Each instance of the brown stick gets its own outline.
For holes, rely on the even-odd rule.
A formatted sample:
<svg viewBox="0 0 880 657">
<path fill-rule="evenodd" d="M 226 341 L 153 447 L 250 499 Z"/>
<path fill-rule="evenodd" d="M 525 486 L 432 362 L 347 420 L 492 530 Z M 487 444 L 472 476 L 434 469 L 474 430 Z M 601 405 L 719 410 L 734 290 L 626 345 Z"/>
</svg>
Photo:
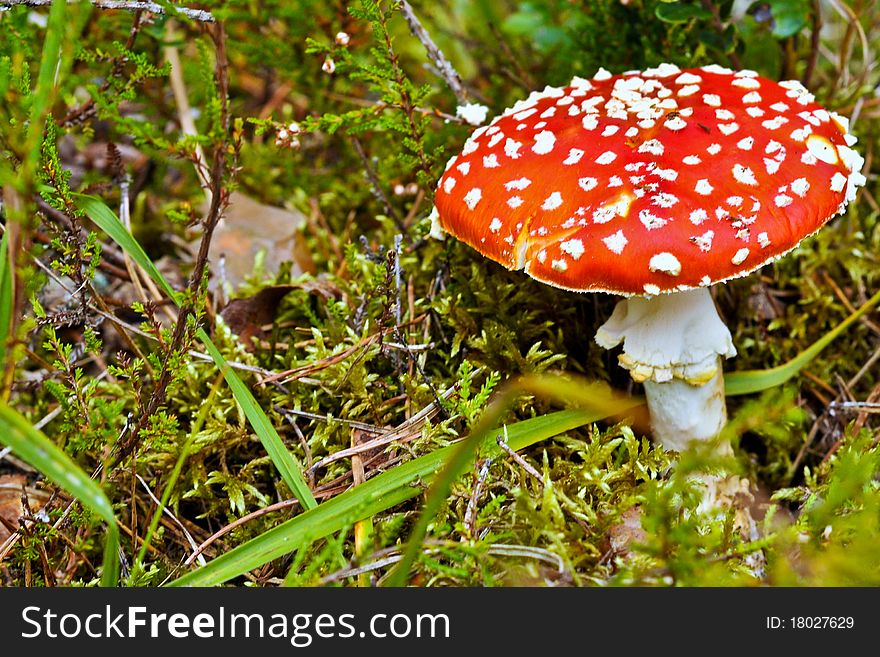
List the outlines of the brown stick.
<svg viewBox="0 0 880 657">
<path fill-rule="evenodd" d="M 148 11 L 152 13 L 163 15 L 167 13 L 178 14 L 197 21 L 213 23 L 215 19 L 209 11 L 180 7 L 173 7 L 170 13 L 165 6 L 152 2 L 133 0 L 90 0 L 92 5 L 99 9 L 134 11 Z M 0 6 L 10 7 L 15 6 L 22 6 L 37 7 L 51 5 L 53 0 L 0 0 Z M 67 0 L 71 3 L 77 2 L 79 0 Z"/>
</svg>

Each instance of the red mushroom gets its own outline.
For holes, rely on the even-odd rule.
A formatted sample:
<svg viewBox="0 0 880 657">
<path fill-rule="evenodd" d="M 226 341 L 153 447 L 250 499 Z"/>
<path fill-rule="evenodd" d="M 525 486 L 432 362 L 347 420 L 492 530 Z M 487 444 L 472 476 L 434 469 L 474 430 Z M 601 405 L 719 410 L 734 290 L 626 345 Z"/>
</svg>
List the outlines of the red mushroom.
<svg viewBox="0 0 880 657">
<path fill-rule="evenodd" d="M 714 438 L 726 421 L 721 358 L 735 355 L 729 332 L 719 318 L 708 289 L 714 283 L 745 275 L 783 255 L 845 208 L 865 180 L 846 119 L 822 108 L 798 81 L 774 82 L 749 71 L 733 71 L 715 65 L 685 70 L 669 64 L 614 76 L 601 69 L 592 80 L 575 78 L 569 86 L 535 92 L 471 135 L 460 154 L 450 160 L 436 190 L 434 224 L 510 269 L 521 269 L 537 280 L 569 290 L 609 292 L 625 296 L 595 340 L 606 349 L 624 342 L 620 361 L 636 381 L 644 381 L 654 434 L 668 448 L 683 449 L 693 440 Z"/>
</svg>

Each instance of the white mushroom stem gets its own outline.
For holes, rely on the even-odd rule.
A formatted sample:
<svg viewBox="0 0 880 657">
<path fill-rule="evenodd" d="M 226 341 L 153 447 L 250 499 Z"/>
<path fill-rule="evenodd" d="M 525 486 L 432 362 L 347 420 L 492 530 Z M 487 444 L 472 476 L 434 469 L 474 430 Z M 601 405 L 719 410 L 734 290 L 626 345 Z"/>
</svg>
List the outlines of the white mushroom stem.
<svg viewBox="0 0 880 657">
<path fill-rule="evenodd" d="M 595 339 L 600 346 L 609 349 L 623 343 L 623 352 L 619 357 L 620 364 L 629 371 L 635 381 L 644 383 L 654 437 L 667 449 L 683 450 L 695 441 L 705 441 L 716 437 L 726 422 L 726 410 L 721 358 L 735 355 L 730 333 L 720 318 L 707 287 L 694 290 L 651 297 L 632 297 L 619 302 L 608 321 L 599 328 Z"/>
</svg>

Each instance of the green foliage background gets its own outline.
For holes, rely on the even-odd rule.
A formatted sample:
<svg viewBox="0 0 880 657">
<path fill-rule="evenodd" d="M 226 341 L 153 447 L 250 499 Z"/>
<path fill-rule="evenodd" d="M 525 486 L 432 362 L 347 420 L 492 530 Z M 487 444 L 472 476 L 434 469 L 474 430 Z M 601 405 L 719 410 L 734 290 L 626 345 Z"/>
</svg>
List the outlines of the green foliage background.
<svg viewBox="0 0 880 657">
<path fill-rule="evenodd" d="M 319 503 L 353 486 L 351 458 L 311 467 L 350 445 L 359 429 L 398 427 L 449 389 L 439 412 L 388 448 L 364 456 L 367 478 L 447 446 L 470 431 L 500 385 L 519 376 L 565 371 L 638 395 L 616 358 L 594 345 L 591 334 L 610 314 L 615 298 L 561 292 L 494 265 L 456 241 L 427 238 L 433 184 L 472 129 L 454 118 L 457 101 L 392 2 L 260 2 L 203 2 L 224 26 L 229 92 L 216 83 L 217 46 L 198 22 L 73 5 L 65 9 L 15 7 L 0 14 L 0 173 L 4 231 L 20 225 L 20 250 L 4 258 L 18 274 L 0 273 L 0 306 L 24 312 L 22 322 L 3 312 L 4 401 L 34 424 L 86 472 L 95 472 L 122 530 L 123 583 L 156 586 L 199 567 L 183 563 L 196 544 L 249 513 L 277 504 L 278 509 L 239 523 L 204 550 L 208 561 L 302 513 L 294 498 L 215 363 L 189 351 L 206 352 L 191 332 L 180 349 L 170 350 L 172 327 L 156 303 L 112 301 L 120 291 L 115 240 L 89 219 L 79 193 L 94 194 L 118 208 L 125 174 L 139 176 L 131 206 L 132 233 L 171 280 L 186 281 L 194 259 L 180 244 L 198 237 L 205 196 L 192 160 L 220 148 L 230 159 L 222 183 L 264 203 L 304 212 L 296 261 L 269 275 L 258 266 L 234 295 L 245 300 L 273 286 L 289 285 L 261 342 L 239 339 L 218 316 L 218 297 L 199 286 L 181 293 L 226 360 L 232 362 L 294 459 L 304 464 L 309 485 Z M 458 478 L 430 525 L 410 581 L 414 585 L 877 585 L 880 503 L 877 416 L 833 404 L 880 398 L 878 325 L 866 318 L 821 354 L 800 377 L 765 393 L 732 399 L 725 437 L 735 445 L 735 468 L 755 485 L 756 534 L 741 536 L 731 513 L 709 516 L 695 512 L 700 495 L 686 473 L 707 464 L 697 454 L 679 462 L 650 443 L 637 422 L 597 423 L 536 443 L 520 453 L 541 475 L 537 479 L 505 453 L 481 451 L 470 474 Z M 615 73 L 670 62 L 683 67 L 716 63 L 753 68 L 768 78 L 804 78 L 823 105 L 849 116 L 870 167 L 878 140 L 877 75 L 872 66 L 880 33 L 880 12 L 871 2 L 821 3 L 823 32 L 816 45 L 814 3 L 803 0 L 735 4 L 730 2 L 445 0 L 412 4 L 416 15 L 461 75 L 469 97 L 497 113 L 535 89 L 605 68 Z M 717 289 L 717 301 L 738 346 L 734 369 L 765 369 L 787 361 L 834 327 L 879 288 L 877 178 L 871 170 L 867 187 L 849 211 L 780 262 Z M 348 572 L 399 553 L 425 500 L 422 494 L 231 581 L 256 585 L 368 585 L 383 581 L 388 567 Z M 72 504 L 62 491 L 47 512 L 55 525 L 31 520 L 0 563 L 7 585 L 92 585 L 101 575 L 102 517 Z M 148 419 L 129 457 L 118 459 L 165 366 L 173 372 L 165 402 Z M 187 134 L 180 120 L 165 48 L 176 47 L 197 135 Z M 523 391 L 502 418 L 510 423 L 547 414 L 556 402 Z M 101 152 L 108 143 L 137 149 L 140 164 L 82 166 L 83 153 Z M 616 551 L 613 538 L 632 507 L 639 507 L 645 532 L 628 550 Z M 177 521 L 161 516 L 146 489 L 165 500 Z M 109 328 L 115 316 L 129 341 Z M 13 461 L 0 461 L 0 474 L 16 469 Z"/>
</svg>

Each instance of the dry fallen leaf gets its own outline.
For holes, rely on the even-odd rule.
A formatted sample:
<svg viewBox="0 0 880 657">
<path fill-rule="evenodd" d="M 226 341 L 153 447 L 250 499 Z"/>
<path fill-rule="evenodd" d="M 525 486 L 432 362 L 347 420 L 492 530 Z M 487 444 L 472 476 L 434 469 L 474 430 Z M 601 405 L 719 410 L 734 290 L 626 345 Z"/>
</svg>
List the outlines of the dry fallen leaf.
<svg viewBox="0 0 880 657">
<path fill-rule="evenodd" d="M 22 488 L 26 483 L 26 477 L 21 475 L 0 475 L 0 543 L 4 542 L 19 525 L 19 518 L 24 514 L 21 500 Z"/>
<path fill-rule="evenodd" d="M 216 287 L 221 257 L 223 261 L 223 282 L 235 290 L 253 270 L 255 258 L 260 251 L 265 251 L 264 268 L 267 273 L 275 273 L 284 261 L 293 262 L 292 273 L 295 277 L 302 273 L 314 273 L 314 266 L 310 256 L 300 245 L 296 238 L 299 227 L 305 222 L 305 216 L 300 212 L 263 204 L 239 192 L 233 192 L 230 197 L 228 209 L 215 230 L 209 254 L 214 279 L 211 284 Z M 198 249 L 197 240 L 193 248 Z"/>
<path fill-rule="evenodd" d="M 308 292 L 328 298 L 340 298 L 342 294 L 337 287 L 325 280 L 317 279 L 301 284 L 272 286 L 265 288 L 255 295 L 250 297 L 234 299 L 223 308 L 220 313 L 230 330 L 241 338 L 247 349 L 253 348 L 253 337 L 262 340 L 267 336 L 262 327 L 272 324 L 277 314 L 278 307 L 284 296 L 294 289 L 303 289 Z"/>
</svg>

